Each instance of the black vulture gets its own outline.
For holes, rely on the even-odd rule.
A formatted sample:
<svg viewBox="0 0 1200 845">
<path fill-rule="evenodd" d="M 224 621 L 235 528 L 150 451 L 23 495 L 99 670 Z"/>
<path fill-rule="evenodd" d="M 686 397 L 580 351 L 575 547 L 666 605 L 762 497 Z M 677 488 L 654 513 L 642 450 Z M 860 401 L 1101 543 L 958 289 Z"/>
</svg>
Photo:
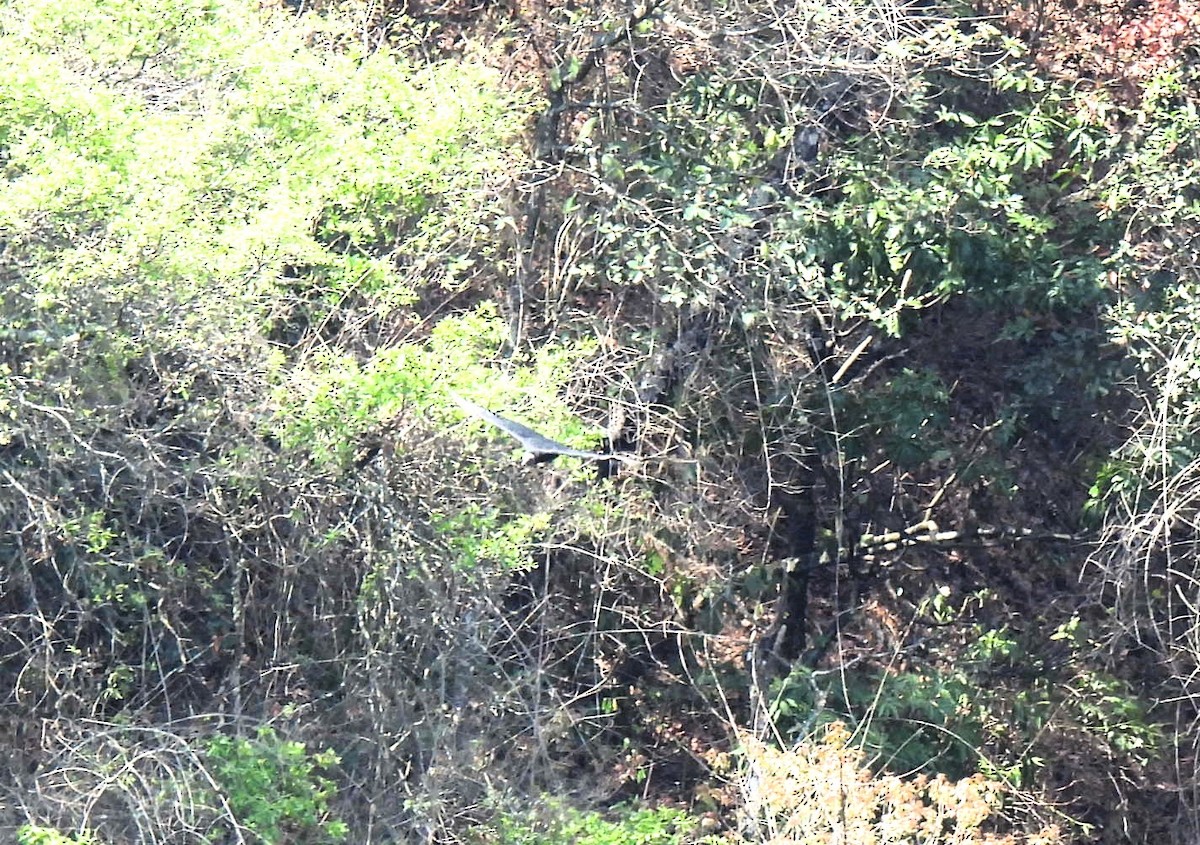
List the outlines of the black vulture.
<svg viewBox="0 0 1200 845">
<path fill-rule="evenodd" d="M 525 451 L 523 463 L 532 464 L 550 461 L 560 456 L 566 456 L 598 461 L 615 460 L 630 463 L 636 463 L 637 459 L 630 455 L 615 453 L 605 453 L 576 449 L 551 439 L 519 423 L 496 414 L 454 393 L 450 393 L 454 401 L 468 413 L 491 424 L 517 440 Z"/>
</svg>

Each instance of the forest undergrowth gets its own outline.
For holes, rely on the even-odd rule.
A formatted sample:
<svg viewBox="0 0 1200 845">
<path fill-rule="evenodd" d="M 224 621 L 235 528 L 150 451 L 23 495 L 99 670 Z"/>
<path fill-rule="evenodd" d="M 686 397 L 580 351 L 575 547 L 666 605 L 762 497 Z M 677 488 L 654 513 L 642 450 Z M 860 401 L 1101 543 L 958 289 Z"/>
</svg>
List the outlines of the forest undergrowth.
<svg viewBox="0 0 1200 845">
<path fill-rule="evenodd" d="M 852 0 L 782 3 L 657 0 L 249 3 L 244 0 L 8 0 L 0 4 L 0 314 L 0 838 L 27 844 L 447 842 L 493 845 L 728 843 L 1191 843 L 1200 838 L 1197 549 L 1200 243 L 1200 11 L 1187 0 L 983 3 Z M 587 456 L 533 462 L 474 406 L 485 407 Z"/>
</svg>

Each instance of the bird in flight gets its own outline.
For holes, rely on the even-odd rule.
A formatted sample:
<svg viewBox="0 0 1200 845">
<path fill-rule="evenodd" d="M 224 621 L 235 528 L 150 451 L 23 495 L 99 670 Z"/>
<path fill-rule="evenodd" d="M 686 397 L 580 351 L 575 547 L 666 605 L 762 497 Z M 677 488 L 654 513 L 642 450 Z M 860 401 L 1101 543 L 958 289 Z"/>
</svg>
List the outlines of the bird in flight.
<svg viewBox="0 0 1200 845">
<path fill-rule="evenodd" d="M 615 453 L 605 453 L 576 449 L 546 437 L 524 425 L 499 415 L 452 392 L 451 397 L 464 411 L 500 429 L 519 442 L 525 452 L 523 463 L 527 465 L 550 461 L 560 456 L 576 457 L 587 460 L 615 460 L 627 463 L 636 463 L 637 459 L 631 455 Z"/>
</svg>

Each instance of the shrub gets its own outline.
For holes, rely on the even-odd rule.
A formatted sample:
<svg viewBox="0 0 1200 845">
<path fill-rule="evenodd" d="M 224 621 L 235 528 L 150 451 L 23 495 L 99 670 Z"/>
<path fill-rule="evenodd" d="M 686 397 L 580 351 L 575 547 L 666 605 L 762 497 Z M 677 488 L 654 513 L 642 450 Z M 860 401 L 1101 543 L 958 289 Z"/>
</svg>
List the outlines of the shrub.
<svg viewBox="0 0 1200 845">
<path fill-rule="evenodd" d="M 81 834 L 73 837 L 64 834 L 54 829 L 38 825 L 32 825 L 26 824 L 17 830 L 16 839 L 18 845 L 102 845 L 98 840 L 87 834 Z"/>
<path fill-rule="evenodd" d="M 491 304 L 436 322 L 426 338 L 377 350 L 369 355 L 322 353 L 288 366 L 280 365 L 275 393 L 278 408 L 272 421 L 273 432 L 285 446 L 304 451 L 322 463 L 346 464 L 362 434 L 384 428 L 396 420 L 425 416 L 449 422 L 460 417 L 448 395 L 452 390 L 472 395 L 485 404 L 501 406 L 516 402 L 528 402 L 531 396 L 553 397 L 568 378 L 572 367 L 590 351 L 588 342 L 546 343 L 520 365 L 498 368 L 495 361 L 506 340 L 506 325 Z M 551 421 L 546 434 L 576 440 L 582 433 L 581 423 L 554 401 L 543 397 L 538 413 Z"/>
<path fill-rule="evenodd" d="M 931 666 L 912 659 L 905 670 L 852 667 L 820 686 L 811 670 L 798 669 L 771 686 L 772 714 L 777 731 L 788 740 L 803 740 L 814 728 L 838 722 L 853 726 L 858 747 L 878 766 L 894 771 L 939 774 L 958 779 L 978 771 L 1014 787 L 1029 788 L 1060 742 L 1070 743 L 1081 757 L 1085 748 L 1099 759 L 1140 767 L 1156 757 L 1163 747 L 1163 729 L 1131 687 L 1109 673 L 1090 667 L 1083 657 L 1096 646 L 1077 617 L 1060 626 L 1047 644 L 1040 635 L 1020 636 L 1008 629 L 975 629 L 952 668 Z M 942 625 L 962 612 L 942 602 Z M 1043 654 L 1050 647 L 1058 651 L 1053 665 Z"/>
<path fill-rule="evenodd" d="M 206 4 L 177 0 L 164 4 L 122 0 L 98 12 L 78 3 L 15 3 L 4 14 L 25 24 L 4 28 L 0 45 L 13 66 L 0 83 L 0 128 L 8 186 L 0 210 L 0 229 L 30 282 L 32 311 L 19 317 L 56 338 L 88 323 L 81 304 L 104 326 L 120 311 L 132 340 L 173 328 L 201 346 L 225 330 L 227 343 L 264 326 L 284 336 L 318 325 L 334 304 L 364 297 L 383 313 L 403 303 L 424 283 L 455 283 L 486 251 L 485 229 L 497 210 L 480 198 L 511 170 L 508 144 L 523 111 L 498 91 L 487 69 L 471 64 L 415 69 L 389 49 L 364 50 L 336 17 L 266 15 L 236 0 Z"/>
<path fill-rule="evenodd" d="M 547 799 L 540 810 L 523 813 L 502 814 L 498 821 L 486 830 L 480 830 L 472 841 L 478 845 L 682 845 L 697 822 L 682 810 L 669 807 L 650 808 L 633 805 L 621 806 L 604 813 L 577 810 L 556 799 Z"/>
<path fill-rule="evenodd" d="M 310 754 L 303 743 L 280 739 L 272 729 L 262 726 L 252 740 L 220 736 L 208 740 L 206 752 L 212 774 L 235 818 L 267 843 L 330 843 L 345 840 L 348 831 L 345 824 L 331 815 L 330 802 L 336 795 L 336 786 L 320 772 L 338 764 L 339 758 L 330 750 Z"/>
<path fill-rule="evenodd" d="M 774 844 L 795 843 L 810 845 L 836 845 L 847 842 L 864 843 L 918 842 L 927 845 L 1053 845 L 1064 841 L 1057 829 L 1049 826 L 1030 836 L 1000 835 L 985 830 L 996 823 L 1004 793 L 1003 786 L 980 775 L 952 781 L 943 775 L 904 777 L 868 770 L 863 750 L 854 746 L 852 736 L 842 723 L 833 723 L 815 738 L 804 741 L 787 751 L 749 737 L 742 738 L 739 778 L 748 841 Z"/>
</svg>

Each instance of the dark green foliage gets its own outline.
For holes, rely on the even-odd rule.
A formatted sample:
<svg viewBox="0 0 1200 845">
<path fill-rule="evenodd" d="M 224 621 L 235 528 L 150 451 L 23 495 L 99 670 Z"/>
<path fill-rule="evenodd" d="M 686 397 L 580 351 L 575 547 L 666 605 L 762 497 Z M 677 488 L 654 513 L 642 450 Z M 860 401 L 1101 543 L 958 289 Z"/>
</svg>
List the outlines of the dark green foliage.
<svg viewBox="0 0 1200 845">
<path fill-rule="evenodd" d="M 842 425 L 856 436 L 851 439 L 849 454 L 857 456 L 858 449 L 868 444 L 876 446 L 882 453 L 902 467 L 913 467 L 936 456 L 944 448 L 942 438 L 948 419 L 951 398 L 947 387 L 935 373 L 904 369 L 888 380 L 870 390 L 849 399 L 841 410 Z"/>
<path fill-rule="evenodd" d="M 941 772 L 957 779 L 979 770 L 979 753 L 986 739 L 978 710 L 980 691 L 966 677 L 945 674 L 932 670 L 927 673 L 905 672 L 882 674 L 869 671 L 847 672 L 845 687 L 817 683 L 809 672 L 796 672 L 773 687 L 772 694 L 780 728 L 797 737 L 807 736 L 815 727 L 846 718 L 860 726 L 862 743 L 880 769 L 896 772 Z"/>
<path fill-rule="evenodd" d="M 903 671 L 849 670 L 835 680 L 798 670 L 772 687 L 772 702 L 781 729 L 797 737 L 809 736 L 815 727 L 840 720 L 855 727 L 876 768 L 897 772 L 940 772 L 957 779 L 981 771 L 1023 787 L 1035 782 L 1039 770 L 1047 764 L 1046 750 L 1061 742 L 1098 745 L 1113 754 L 1143 766 L 1161 748 L 1164 728 L 1150 717 L 1145 703 L 1122 681 L 1105 672 L 1088 667 L 1082 656 L 1087 644 L 1077 617 L 1060 627 L 1037 651 L 1010 630 L 979 631 L 954 668 L 927 667 Z M 1065 649 L 1069 656 L 1057 655 L 1054 665 L 1043 655 L 1051 648 Z"/>
</svg>

